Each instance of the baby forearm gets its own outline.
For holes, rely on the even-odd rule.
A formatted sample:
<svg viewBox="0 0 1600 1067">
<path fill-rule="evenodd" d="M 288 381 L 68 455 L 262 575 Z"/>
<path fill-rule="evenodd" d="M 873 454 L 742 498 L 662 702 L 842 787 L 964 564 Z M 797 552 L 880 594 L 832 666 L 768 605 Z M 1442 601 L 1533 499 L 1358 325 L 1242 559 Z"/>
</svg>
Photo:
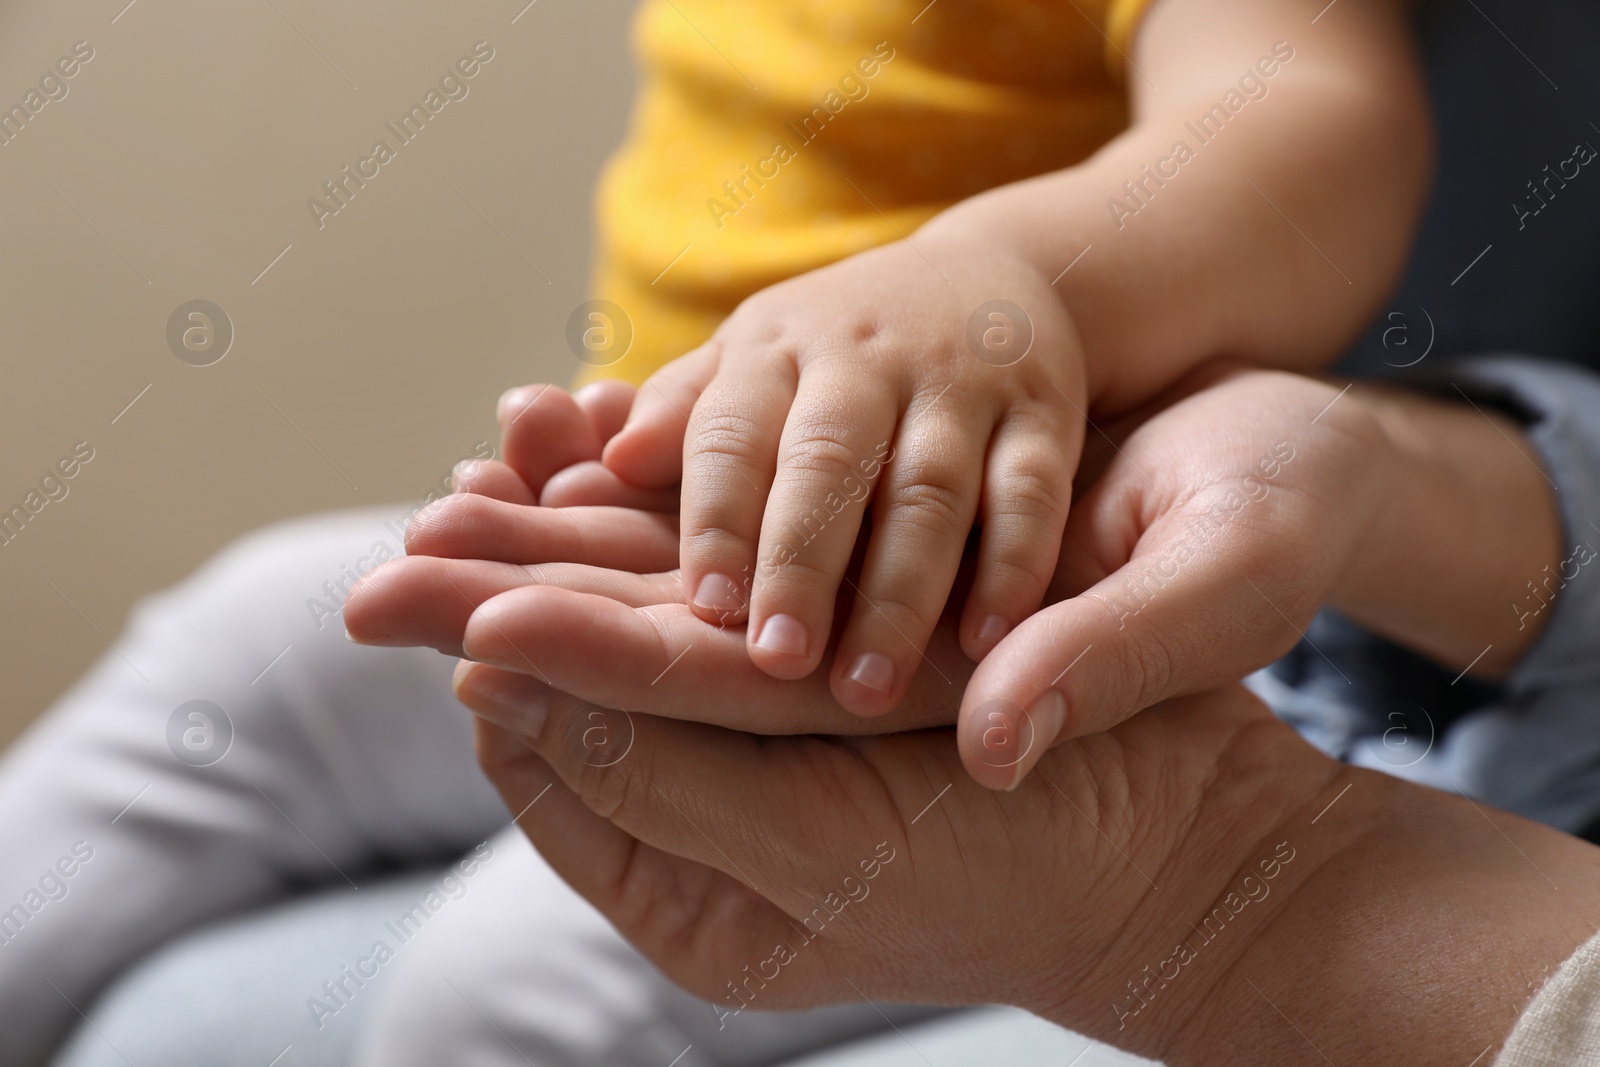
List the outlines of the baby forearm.
<svg viewBox="0 0 1600 1067">
<path fill-rule="evenodd" d="M 1207 358 L 1231 355 L 1260 365 L 1309 370 L 1326 364 L 1351 340 L 1397 277 L 1422 200 L 1432 157 L 1427 111 L 1400 11 L 1387 0 L 1349 0 L 1312 26 L 1318 5 L 1165 1 L 1150 11 L 1129 75 L 1136 102 L 1134 126 L 1080 166 L 997 189 L 961 203 L 924 226 L 922 237 L 999 243 L 1053 281 L 1077 327 L 1087 355 L 1091 401 L 1102 411 L 1119 411 L 1146 398 Z"/>
</svg>

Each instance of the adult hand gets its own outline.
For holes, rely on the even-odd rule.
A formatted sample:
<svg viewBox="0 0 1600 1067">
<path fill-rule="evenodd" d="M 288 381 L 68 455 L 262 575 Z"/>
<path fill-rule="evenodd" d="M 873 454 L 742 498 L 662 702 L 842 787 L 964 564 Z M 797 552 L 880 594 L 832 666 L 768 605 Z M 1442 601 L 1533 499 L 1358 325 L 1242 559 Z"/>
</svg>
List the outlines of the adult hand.
<svg viewBox="0 0 1600 1067">
<path fill-rule="evenodd" d="M 1188 383 L 1171 406 L 1127 420 L 1120 445 L 1099 441 L 1085 474 L 1093 483 L 1074 507 L 1045 609 L 1007 637 L 973 674 L 961 711 L 963 755 L 975 778 L 995 788 L 1013 787 L 1052 742 L 1105 728 L 1159 699 L 1228 682 L 1282 655 L 1323 600 L 1383 497 L 1382 432 L 1354 398 L 1328 408 L 1338 388 L 1292 374 L 1214 370 Z M 502 567 L 492 579 L 477 569 L 420 560 L 421 555 L 521 563 L 561 559 L 639 569 L 639 515 L 596 513 L 591 535 L 578 532 L 591 517 L 458 498 L 438 503 L 414 523 L 407 560 L 393 563 L 374 579 L 392 595 L 354 599 L 346 614 L 359 638 L 381 628 L 395 644 L 413 638 L 562 685 L 561 672 L 571 670 L 573 683 L 617 664 L 648 669 L 652 678 L 673 666 L 672 681 L 691 687 L 671 704 L 615 705 L 694 719 L 700 685 L 730 685 L 749 702 L 742 716 L 717 722 L 758 732 L 880 732 L 943 723 L 915 710 L 865 728 L 839 721 L 808 679 L 799 680 L 799 701 L 782 686 L 763 685 L 724 653 L 728 635 L 669 604 L 634 608 L 533 585 L 532 579 Z M 950 606 L 911 684 L 913 691 L 964 685 L 971 663 L 943 651 L 959 643 Z M 453 605 L 437 605 L 438 574 L 469 572 L 482 604 L 460 629 L 439 626 L 441 618 L 461 619 L 461 597 L 449 589 Z M 572 651 L 597 633 L 608 635 L 615 653 L 611 664 L 587 666 Z M 650 558 L 670 569 L 667 528 L 657 521 Z"/>
<path fill-rule="evenodd" d="M 1160 700 L 1229 683 L 1279 658 L 1292 647 L 1347 568 L 1379 510 L 1393 476 L 1393 452 L 1379 424 L 1362 401 L 1323 381 L 1287 373 L 1212 367 L 1199 373 L 1131 422 L 1122 443 L 1110 445 L 1107 467 L 1075 504 L 1064 538 L 1052 602 L 1003 639 L 977 668 L 962 703 L 962 744 L 972 746 L 987 738 L 1009 738 L 1020 758 L 1001 768 L 987 765 L 974 748 L 967 765 L 986 785 L 1012 789 L 1051 743 L 1104 730 Z"/>
<path fill-rule="evenodd" d="M 1134 419 L 1122 445 L 1098 448 L 1108 465 L 1074 508 L 1046 608 L 1004 640 L 973 675 L 956 627 L 960 585 L 910 683 L 911 709 L 866 726 L 843 719 L 809 676 L 790 686 L 766 682 L 728 654 L 731 634 L 678 605 L 650 601 L 655 585 L 611 602 L 543 569 L 533 574 L 514 565 L 556 560 L 636 570 L 674 568 L 672 520 L 619 509 L 549 511 L 464 495 L 441 501 L 417 517 L 408 536 L 408 559 L 393 562 L 362 583 L 346 608 L 346 624 L 356 639 L 398 644 L 419 642 L 536 676 L 560 688 L 580 688 L 611 675 L 617 687 L 588 694 L 600 703 L 683 718 L 704 718 L 702 690 L 711 683 L 740 698 L 739 711 L 709 721 L 761 733 L 879 733 L 951 721 L 929 715 L 931 690 L 967 691 L 960 716 L 962 751 L 970 773 L 993 788 L 1012 788 L 1052 742 L 1107 727 L 1159 699 L 1231 681 L 1283 654 L 1319 604 L 1381 499 L 1383 481 L 1371 476 L 1384 436 L 1354 400 L 1319 414 L 1340 392 L 1318 381 L 1282 373 L 1228 371 L 1199 377 L 1166 409 Z M 635 673 L 664 680 L 639 704 L 626 702 Z M 603 637 L 613 654 L 604 662 L 587 661 L 576 651 Z M 1047 697 L 1058 706 L 1050 715 L 1036 712 Z M 830 663 L 841 642 L 837 631 L 826 652 Z"/>
<path fill-rule="evenodd" d="M 743 632 L 699 620 L 681 602 L 675 491 L 640 490 L 622 481 L 594 460 L 625 418 L 634 390 L 622 382 L 600 382 L 571 395 L 555 386 L 529 386 L 507 391 L 499 405 L 504 462 L 481 461 L 457 470 L 457 493 L 422 510 L 407 529 L 407 556 L 375 571 L 354 587 L 343 616 L 351 639 L 374 645 L 422 645 L 507 665 L 560 685 L 617 685 L 632 694 L 639 682 L 656 682 L 631 709 L 694 719 L 706 687 L 715 684 L 738 703 L 726 707 L 726 724 L 766 732 L 872 733 L 953 722 L 954 703 L 939 704 L 941 719 L 930 721 L 926 699 L 915 710 L 866 723 L 830 700 L 824 674 L 788 684 L 757 671 L 744 651 Z M 919 673 L 909 689 L 920 696 L 937 687 L 957 693 L 971 673 L 971 663 L 958 653 L 953 620 L 947 620 L 931 643 L 927 670 Z M 613 650 L 604 663 L 572 658 L 564 651 L 596 636 Z"/>
<path fill-rule="evenodd" d="M 1592 933 L 1600 908 L 1600 852 L 1552 830 L 1323 758 L 1237 687 L 1166 703 L 1100 734 L 1055 746 L 1017 792 L 990 792 L 965 777 L 948 730 L 864 738 L 761 738 L 699 723 L 609 712 L 519 674 L 463 663 L 456 692 L 479 716 L 479 759 L 523 829 L 558 872 L 674 980 L 716 1004 L 724 1027 L 737 1027 L 742 1009 L 796 1008 L 861 999 L 953 1004 L 1007 1002 L 1175 1067 L 1189 1064 L 1470 1063 L 1500 1041 L 1543 976 Z M 731 702 L 714 686 L 704 704 Z"/>
<path fill-rule="evenodd" d="M 678 540 L 675 517 L 607 507 L 538 508 L 464 494 L 438 502 L 418 515 L 408 533 L 408 555 L 374 570 L 352 589 L 343 613 L 351 639 L 374 645 L 421 645 L 529 674 L 555 686 L 579 689 L 616 708 L 686 719 L 703 719 L 754 732 L 863 734 L 951 724 L 972 665 L 960 651 L 954 615 L 949 612 L 929 643 L 924 667 L 910 685 L 918 700 L 876 720 L 850 714 L 832 698 L 825 672 L 786 682 L 759 671 L 745 652 L 742 628 L 726 628 L 702 620 L 683 604 L 676 566 Z M 713 687 L 723 699 L 705 700 Z"/>
</svg>

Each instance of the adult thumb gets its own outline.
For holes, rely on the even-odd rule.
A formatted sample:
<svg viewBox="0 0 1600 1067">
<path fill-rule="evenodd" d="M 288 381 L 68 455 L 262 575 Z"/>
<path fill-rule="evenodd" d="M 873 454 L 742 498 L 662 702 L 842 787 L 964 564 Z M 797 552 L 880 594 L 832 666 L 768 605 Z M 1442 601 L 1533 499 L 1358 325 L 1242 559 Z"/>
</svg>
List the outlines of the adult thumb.
<svg viewBox="0 0 1600 1067">
<path fill-rule="evenodd" d="M 1295 594 L 1291 603 L 1275 604 L 1265 590 L 1279 594 L 1296 583 L 1254 581 L 1239 545 L 1199 547 L 1183 540 L 1168 549 L 1141 554 L 1079 595 L 1034 614 L 985 656 L 967 687 L 959 717 L 958 738 L 963 762 L 976 780 L 994 789 L 1015 789 L 1053 744 L 1110 728 L 1159 701 L 1234 681 L 1291 649 L 1316 607 L 1314 598 Z"/>
</svg>

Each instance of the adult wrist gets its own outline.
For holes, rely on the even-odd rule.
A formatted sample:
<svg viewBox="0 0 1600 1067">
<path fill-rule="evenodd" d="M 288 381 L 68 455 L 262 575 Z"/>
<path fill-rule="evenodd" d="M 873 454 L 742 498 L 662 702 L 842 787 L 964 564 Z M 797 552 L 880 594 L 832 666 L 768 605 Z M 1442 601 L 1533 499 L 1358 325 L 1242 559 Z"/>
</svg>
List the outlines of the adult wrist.
<svg viewBox="0 0 1600 1067">
<path fill-rule="evenodd" d="M 1593 933 L 1600 910 L 1600 850 L 1544 826 L 1372 772 L 1350 770 L 1345 793 L 1311 829 L 1342 835 L 1347 842 L 1308 878 L 1242 959 L 1168 1060 L 1171 1067 L 1249 1062 L 1317 1065 L 1327 1063 L 1486 1064 L 1544 979 Z"/>
<path fill-rule="evenodd" d="M 1153 887 L 1091 970 L 1064 976 L 1059 997 L 1051 1003 L 1025 1005 L 1065 1026 L 1173 1066 L 1198 1061 L 1219 1022 L 1211 1009 L 1220 988 L 1226 988 L 1244 960 L 1251 958 L 1306 882 L 1362 832 L 1348 821 L 1313 820 L 1339 793 L 1350 770 L 1317 752 L 1262 708 L 1260 716 L 1231 729 L 1214 753 L 1190 752 L 1193 759 L 1215 768 L 1168 857 L 1147 873 Z M 1196 714 L 1196 707 L 1157 707 L 1142 714 Z M 1225 700 L 1255 700 L 1242 692 Z M 1165 813 L 1151 818 L 1156 824 L 1172 816 Z"/>
<path fill-rule="evenodd" d="M 1067 1027 L 1176 1067 L 1206 1067 L 1243 1062 L 1320 1065 L 1328 1062 L 1465 1065 L 1501 1042 L 1543 980 L 1591 935 L 1600 918 L 1600 850 L 1556 831 L 1437 791 L 1331 761 L 1266 714 L 1240 724 L 1235 706 L 1233 725 L 1214 751 L 1189 754 L 1213 771 L 1163 862 L 1145 867 L 1153 888 L 1101 945 L 1072 944 L 1074 965 L 1063 967 L 1054 997 L 1032 998 L 1022 1005 Z M 1143 714 L 1209 714 L 1201 706 L 1154 708 Z"/>
<path fill-rule="evenodd" d="M 1540 632 L 1548 612 L 1519 618 L 1515 606 L 1528 594 L 1525 587 L 1561 562 L 1561 522 L 1546 475 L 1515 442 L 1521 429 L 1504 416 L 1400 389 L 1363 384 L 1351 396 L 1372 411 L 1385 436 L 1392 477 L 1377 515 L 1331 592 L 1330 603 L 1352 620 L 1457 670 L 1470 667 L 1478 674 L 1495 675 L 1512 667 Z"/>
</svg>

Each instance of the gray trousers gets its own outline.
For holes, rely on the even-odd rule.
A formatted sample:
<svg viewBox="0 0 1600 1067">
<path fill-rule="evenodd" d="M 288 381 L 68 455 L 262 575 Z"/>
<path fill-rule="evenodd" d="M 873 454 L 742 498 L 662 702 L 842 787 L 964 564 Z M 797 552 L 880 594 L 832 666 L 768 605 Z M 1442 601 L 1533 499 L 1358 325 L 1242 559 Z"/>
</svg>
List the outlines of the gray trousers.
<svg viewBox="0 0 1600 1067">
<path fill-rule="evenodd" d="M 888 1042 L 851 1053 L 863 1065 L 955 1056 L 972 1041 L 1013 1050 L 1007 1062 L 1065 1065 L 1086 1048 L 1087 1040 L 1010 1009 L 952 1015 L 932 1009 L 862 1003 L 804 1013 L 744 1012 L 727 1020 L 664 978 L 550 870 L 514 828 L 472 759 L 469 718 L 449 693 L 450 660 L 429 650 L 364 649 L 347 641 L 337 611 L 354 574 L 399 551 L 398 508 L 309 519 L 260 531 L 233 546 L 177 587 L 145 601 L 96 667 L 7 754 L 0 772 L 0 1059 L 7 1064 L 305 1067 L 309 1065 L 618 1065 L 622 1067 L 739 1067 L 780 1062 L 875 1032 Z M 1091 1052 L 1078 1065 L 1133 1061 Z"/>
</svg>

